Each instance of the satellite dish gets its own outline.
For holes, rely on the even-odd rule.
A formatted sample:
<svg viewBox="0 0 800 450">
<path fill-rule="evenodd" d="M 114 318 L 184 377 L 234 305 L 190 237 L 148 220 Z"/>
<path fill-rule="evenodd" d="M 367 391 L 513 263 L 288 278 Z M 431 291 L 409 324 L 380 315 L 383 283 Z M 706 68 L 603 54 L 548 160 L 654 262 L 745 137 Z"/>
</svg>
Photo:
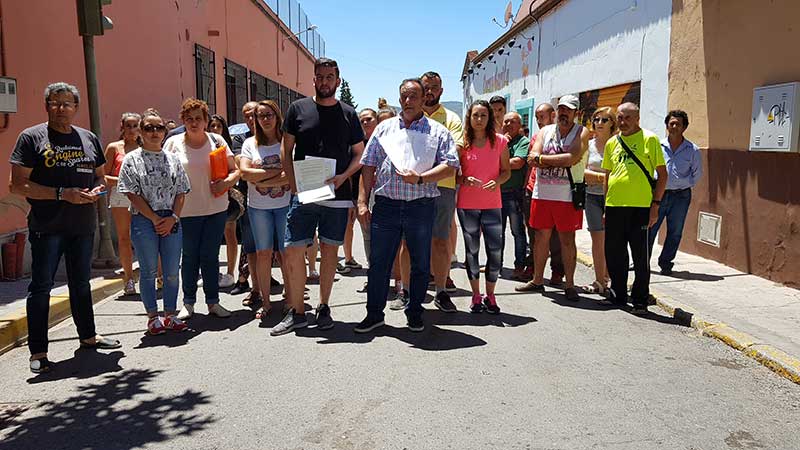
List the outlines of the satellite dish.
<svg viewBox="0 0 800 450">
<path fill-rule="evenodd" d="M 510 0 L 506 7 L 504 17 L 504 22 L 507 26 L 512 17 L 512 3 Z"/>
</svg>

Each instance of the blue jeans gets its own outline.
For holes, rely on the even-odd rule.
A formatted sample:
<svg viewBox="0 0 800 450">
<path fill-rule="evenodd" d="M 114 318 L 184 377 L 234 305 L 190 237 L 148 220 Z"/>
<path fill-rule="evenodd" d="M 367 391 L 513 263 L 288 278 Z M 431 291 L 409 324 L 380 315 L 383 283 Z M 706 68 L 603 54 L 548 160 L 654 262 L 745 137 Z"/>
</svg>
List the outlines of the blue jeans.
<svg viewBox="0 0 800 450">
<path fill-rule="evenodd" d="M 131 239 L 136 249 L 140 270 L 140 296 L 145 308 L 148 313 L 154 313 L 158 311 L 155 282 L 157 272 L 159 255 L 162 263 L 163 281 L 163 302 L 165 311 L 175 311 L 177 307 L 177 300 L 179 284 L 179 272 L 182 244 L 182 229 L 180 222 L 176 232 L 165 236 L 158 235 L 152 222 L 140 214 L 133 214 L 131 221 Z M 155 212 L 161 217 L 168 217 L 173 212 L 166 210 Z"/>
<path fill-rule="evenodd" d="M 90 274 L 94 234 L 74 235 L 48 234 L 35 232 L 30 234 L 29 240 L 31 244 L 32 260 L 32 271 L 26 305 L 28 332 L 28 346 L 31 354 L 44 353 L 48 352 L 48 322 L 51 290 L 54 284 L 54 279 L 62 254 L 65 259 L 71 313 L 81 341 L 96 336 L 93 312 L 93 307 L 90 283 Z"/>
<path fill-rule="evenodd" d="M 692 196 L 691 189 L 686 189 L 682 190 L 666 190 L 659 207 L 659 214 L 657 222 L 649 229 L 649 248 L 651 253 L 660 228 L 665 218 L 667 223 L 667 229 L 665 241 L 661 254 L 658 259 L 658 265 L 663 269 L 671 270 L 673 266 L 673 262 L 678 250 L 682 236 L 685 222 Z"/>
<path fill-rule="evenodd" d="M 433 198 L 424 198 L 411 201 L 393 200 L 383 196 L 377 196 L 370 225 L 371 243 L 369 259 L 367 312 L 369 316 L 382 319 L 384 312 L 394 260 L 402 237 L 404 236 L 411 260 L 411 268 L 409 292 L 410 298 L 406 311 L 407 316 L 418 317 L 423 313 L 422 303 L 425 297 L 430 271 L 430 259 L 432 232 L 435 213 Z"/>
<path fill-rule="evenodd" d="M 181 268 L 182 286 L 184 298 L 183 304 L 195 305 L 196 301 L 198 271 L 202 274 L 204 294 L 208 305 L 219 303 L 219 248 L 221 244 L 227 214 L 226 210 L 213 215 L 181 218 L 181 224 L 183 229 L 182 244 L 183 260 Z"/>
<path fill-rule="evenodd" d="M 502 222 L 501 265 L 502 267 L 502 252 L 505 248 L 505 237 L 506 223 L 510 221 L 510 227 L 514 242 L 514 264 L 515 268 L 521 268 L 525 266 L 527 245 L 526 230 L 522 209 L 524 193 L 522 189 L 512 191 L 502 192 Z"/>
</svg>

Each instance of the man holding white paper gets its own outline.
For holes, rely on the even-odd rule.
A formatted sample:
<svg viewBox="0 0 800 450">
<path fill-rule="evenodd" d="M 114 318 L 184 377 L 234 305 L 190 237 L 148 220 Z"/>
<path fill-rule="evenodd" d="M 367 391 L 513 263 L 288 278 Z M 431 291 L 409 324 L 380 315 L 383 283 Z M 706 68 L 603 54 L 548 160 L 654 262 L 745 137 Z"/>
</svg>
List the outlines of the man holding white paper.
<svg viewBox="0 0 800 450">
<path fill-rule="evenodd" d="M 452 176 L 460 165 L 455 143 L 448 129 L 423 115 L 424 90 L 421 79 L 406 79 L 400 86 L 401 116 L 380 122 L 367 144 L 367 148 L 362 159 L 362 188 L 358 200 L 358 213 L 364 220 L 370 222 L 371 247 L 369 256 L 367 317 L 355 327 L 355 333 L 366 333 L 384 325 L 384 311 L 392 268 L 402 235 L 406 241 L 411 259 L 410 298 L 405 310 L 410 330 L 416 332 L 424 331 L 422 303 L 424 299 L 430 271 L 431 242 L 435 210 L 434 198 L 440 195 L 436 182 Z M 375 205 L 370 213 L 368 200 L 373 184 L 375 191 Z"/>
<path fill-rule="evenodd" d="M 312 243 L 316 232 L 319 236 L 321 253 L 320 276 L 320 303 L 316 310 L 316 324 L 318 329 L 328 329 L 334 326 L 328 306 L 336 269 L 338 248 L 343 242 L 348 219 L 348 210 L 353 207 L 351 177 L 361 168 L 360 159 L 364 148 L 363 133 L 358 116 L 353 108 L 337 100 L 334 95 L 341 81 L 337 63 L 331 59 L 322 58 L 315 60 L 314 71 L 315 97 L 299 99 L 289 106 L 284 123 L 281 153 L 281 162 L 290 182 L 293 194 L 288 214 L 285 238 L 286 256 L 286 287 L 288 310 L 282 321 L 270 331 L 273 336 L 282 335 L 307 326 L 303 298 L 306 280 L 305 255 L 306 246 Z"/>
</svg>

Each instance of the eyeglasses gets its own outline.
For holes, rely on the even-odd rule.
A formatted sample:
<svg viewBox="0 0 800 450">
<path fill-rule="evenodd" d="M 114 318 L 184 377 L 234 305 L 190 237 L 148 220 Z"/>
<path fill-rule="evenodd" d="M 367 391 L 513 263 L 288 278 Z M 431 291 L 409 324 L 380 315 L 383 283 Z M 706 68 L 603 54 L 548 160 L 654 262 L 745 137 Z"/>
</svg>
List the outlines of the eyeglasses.
<svg viewBox="0 0 800 450">
<path fill-rule="evenodd" d="M 267 113 L 263 114 L 257 114 L 257 118 L 260 120 L 271 120 L 275 118 L 277 116 L 273 113 Z"/>
<path fill-rule="evenodd" d="M 47 105 L 52 109 L 59 109 L 63 107 L 63 108 L 68 109 L 73 109 L 77 106 L 77 102 L 73 102 L 69 101 L 60 102 L 55 100 L 49 100 L 51 101 L 47 101 Z"/>
<path fill-rule="evenodd" d="M 607 123 L 611 120 L 610 118 L 602 117 L 596 117 L 593 119 L 593 123 L 603 123 L 603 124 Z"/>
<path fill-rule="evenodd" d="M 141 128 L 146 132 L 162 132 L 166 131 L 166 126 L 162 125 L 153 125 L 147 124 L 149 125 L 145 125 Z"/>
</svg>

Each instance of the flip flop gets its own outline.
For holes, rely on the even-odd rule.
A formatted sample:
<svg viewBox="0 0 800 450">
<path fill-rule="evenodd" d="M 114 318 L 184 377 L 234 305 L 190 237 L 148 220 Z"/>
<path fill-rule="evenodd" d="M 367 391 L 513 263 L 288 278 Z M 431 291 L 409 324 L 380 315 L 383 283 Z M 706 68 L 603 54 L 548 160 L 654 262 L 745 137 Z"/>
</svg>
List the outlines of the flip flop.
<svg viewBox="0 0 800 450">
<path fill-rule="evenodd" d="M 91 344 L 81 341 L 80 347 L 86 349 L 116 349 L 122 346 L 120 341 L 106 337 L 102 337 L 96 340 L 95 344 Z"/>
</svg>

